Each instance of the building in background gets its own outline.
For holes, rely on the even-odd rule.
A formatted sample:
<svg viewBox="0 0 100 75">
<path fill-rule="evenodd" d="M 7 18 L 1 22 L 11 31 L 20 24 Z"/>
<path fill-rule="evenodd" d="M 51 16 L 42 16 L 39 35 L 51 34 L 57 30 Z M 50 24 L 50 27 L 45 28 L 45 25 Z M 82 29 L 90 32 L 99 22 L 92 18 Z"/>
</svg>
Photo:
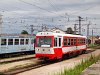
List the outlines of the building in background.
<svg viewBox="0 0 100 75">
<path fill-rule="evenodd" d="M 91 42 L 89 43 L 91 44 L 95 44 L 95 41 L 99 40 L 100 38 L 99 36 L 90 36 L 89 38 Z"/>
<path fill-rule="evenodd" d="M 49 31 L 56 33 L 60 33 L 64 34 L 66 33 L 62 30 L 58 28 L 54 28 Z"/>
</svg>

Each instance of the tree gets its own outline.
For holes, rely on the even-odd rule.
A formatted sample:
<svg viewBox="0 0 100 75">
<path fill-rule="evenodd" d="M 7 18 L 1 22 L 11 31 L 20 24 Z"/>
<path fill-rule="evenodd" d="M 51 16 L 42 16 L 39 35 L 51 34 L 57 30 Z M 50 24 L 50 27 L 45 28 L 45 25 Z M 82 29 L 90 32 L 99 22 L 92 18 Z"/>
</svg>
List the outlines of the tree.
<svg viewBox="0 0 100 75">
<path fill-rule="evenodd" d="M 74 32 L 70 26 L 69 28 L 66 29 L 68 30 L 64 31 L 68 34 L 74 34 Z"/>
<path fill-rule="evenodd" d="M 25 30 L 22 30 L 21 34 L 27 34 L 29 33 Z"/>
</svg>

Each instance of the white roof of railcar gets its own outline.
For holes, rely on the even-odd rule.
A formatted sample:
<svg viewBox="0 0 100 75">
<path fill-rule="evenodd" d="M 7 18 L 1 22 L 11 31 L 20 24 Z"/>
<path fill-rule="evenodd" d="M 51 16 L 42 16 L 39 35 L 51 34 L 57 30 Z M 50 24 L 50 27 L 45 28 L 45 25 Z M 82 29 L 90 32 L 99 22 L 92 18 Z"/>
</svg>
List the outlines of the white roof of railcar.
<svg viewBox="0 0 100 75">
<path fill-rule="evenodd" d="M 36 36 L 53 36 L 51 35 L 58 36 L 66 36 L 75 37 L 79 37 L 86 38 L 86 36 L 77 35 L 69 34 L 64 34 L 51 32 L 39 32 L 39 34 L 38 32 Z"/>
</svg>

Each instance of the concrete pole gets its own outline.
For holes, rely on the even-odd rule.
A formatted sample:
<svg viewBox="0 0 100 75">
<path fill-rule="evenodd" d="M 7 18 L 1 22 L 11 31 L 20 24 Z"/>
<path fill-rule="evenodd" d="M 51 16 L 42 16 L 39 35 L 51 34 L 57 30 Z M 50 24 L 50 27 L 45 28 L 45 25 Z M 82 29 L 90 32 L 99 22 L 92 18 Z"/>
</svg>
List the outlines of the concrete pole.
<svg viewBox="0 0 100 75">
<path fill-rule="evenodd" d="M 94 44 L 93 39 L 93 35 L 94 37 L 93 32 L 93 28 L 92 30 L 92 46 Z"/>
<path fill-rule="evenodd" d="M 89 37 L 89 32 L 90 20 L 88 25 L 87 23 L 87 46 L 89 43 L 88 44 Z"/>
<path fill-rule="evenodd" d="M 74 24 L 74 33 L 76 36 L 76 24 Z"/>
</svg>

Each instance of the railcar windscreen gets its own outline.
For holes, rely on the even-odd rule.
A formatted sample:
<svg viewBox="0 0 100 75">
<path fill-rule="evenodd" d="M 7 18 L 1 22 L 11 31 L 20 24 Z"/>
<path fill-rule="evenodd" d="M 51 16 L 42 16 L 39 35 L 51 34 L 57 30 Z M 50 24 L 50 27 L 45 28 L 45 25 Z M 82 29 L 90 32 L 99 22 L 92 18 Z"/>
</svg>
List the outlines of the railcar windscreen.
<svg viewBox="0 0 100 75">
<path fill-rule="evenodd" d="M 47 46 L 50 47 L 52 46 L 52 38 L 43 37 L 45 38 L 38 37 L 40 38 L 37 38 L 37 47 Z"/>
</svg>

